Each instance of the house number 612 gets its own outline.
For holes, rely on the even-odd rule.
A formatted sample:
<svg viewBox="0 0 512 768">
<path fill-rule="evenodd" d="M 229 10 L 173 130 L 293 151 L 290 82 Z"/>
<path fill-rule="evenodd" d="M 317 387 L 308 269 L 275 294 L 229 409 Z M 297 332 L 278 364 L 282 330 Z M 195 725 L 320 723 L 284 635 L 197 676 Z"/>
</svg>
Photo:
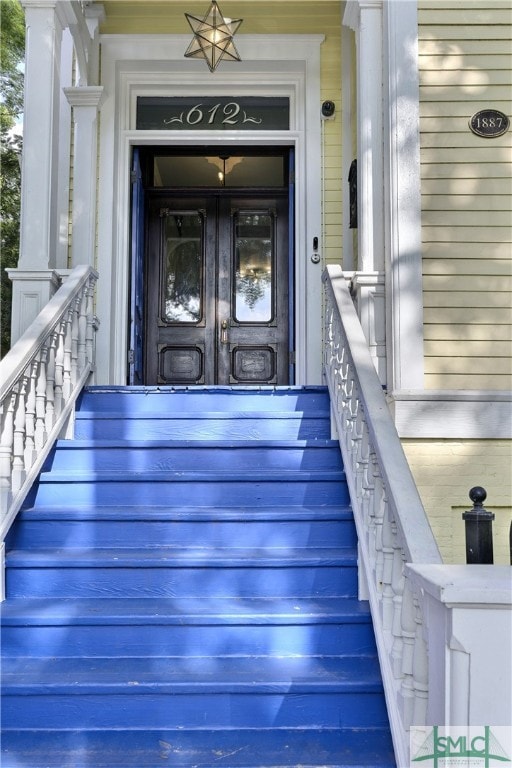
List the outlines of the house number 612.
<svg viewBox="0 0 512 768">
<path fill-rule="evenodd" d="M 224 125 L 235 125 L 240 121 L 244 123 L 251 122 L 259 124 L 263 120 L 248 116 L 245 112 L 240 117 L 241 107 L 237 102 L 229 102 L 223 106 L 220 102 L 215 104 L 205 112 L 202 108 L 202 103 L 195 104 L 188 112 L 182 112 L 179 117 L 174 117 L 163 121 L 166 125 L 174 122 L 185 123 L 191 126 L 197 125 L 205 122 L 209 125 L 214 124 L 218 115 L 219 118 L 224 117 L 218 121 Z"/>
</svg>

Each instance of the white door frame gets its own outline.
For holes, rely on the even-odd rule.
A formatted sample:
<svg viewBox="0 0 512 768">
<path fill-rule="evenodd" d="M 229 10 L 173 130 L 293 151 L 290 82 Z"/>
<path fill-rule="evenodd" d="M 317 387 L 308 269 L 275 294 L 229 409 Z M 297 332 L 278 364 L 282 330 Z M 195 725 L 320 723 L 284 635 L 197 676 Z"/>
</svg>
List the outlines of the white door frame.
<svg viewBox="0 0 512 768">
<path fill-rule="evenodd" d="M 135 145 L 181 146 L 216 145 L 290 146 L 295 148 L 295 302 L 296 384 L 321 384 L 322 319 L 321 314 L 321 264 L 311 262 L 309 244 L 321 234 L 321 166 L 320 57 L 321 35 L 237 36 L 237 46 L 243 61 L 223 65 L 211 75 L 204 62 L 185 59 L 183 55 L 190 37 L 181 35 L 107 35 L 102 37 L 102 83 L 107 94 L 101 112 L 100 139 L 97 267 L 100 275 L 97 299 L 101 325 L 97 341 L 97 383 L 125 385 L 127 372 L 129 287 L 130 171 L 131 148 Z M 140 96 L 245 96 L 249 95 L 286 96 L 290 97 L 290 131 L 135 131 L 136 98 Z"/>
</svg>

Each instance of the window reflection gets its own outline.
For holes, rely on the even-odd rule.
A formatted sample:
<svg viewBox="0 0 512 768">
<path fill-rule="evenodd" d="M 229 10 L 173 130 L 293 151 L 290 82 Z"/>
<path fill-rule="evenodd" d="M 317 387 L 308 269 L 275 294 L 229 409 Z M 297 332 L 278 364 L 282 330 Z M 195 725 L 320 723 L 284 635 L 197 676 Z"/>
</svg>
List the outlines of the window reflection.
<svg viewBox="0 0 512 768">
<path fill-rule="evenodd" d="M 273 315 L 272 301 L 273 273 L 273 219 L 270 214 L 261 212 L 239 213 L 235 216 L 235 301 L 234 316 L 238 322 L 271 322 Z"/>
<path fill-rule="evenodd" d="M 197 213 L 175 212 L 166 212 L 164 230 L 165 255 L 164 259 L 162 319 L 168 323 L 192 323 L 200 321 L 202 316 L 202 217 Z"/>
</svg>

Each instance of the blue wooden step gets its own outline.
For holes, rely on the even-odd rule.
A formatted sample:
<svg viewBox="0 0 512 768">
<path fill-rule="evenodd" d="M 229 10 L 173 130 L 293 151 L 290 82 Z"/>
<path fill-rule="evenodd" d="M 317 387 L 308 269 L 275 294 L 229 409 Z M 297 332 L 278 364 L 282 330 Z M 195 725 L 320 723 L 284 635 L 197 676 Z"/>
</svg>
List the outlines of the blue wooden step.
<svg viewBox="0 0 512 768">
<path fill-rule="evenodd" d="M 324 505 L 349 504 L 349 497 L 343 471 L 308 472 L 288 471 L 221 472 L 196 470 L 188 472 L 159 471 L 150 473 L 124 472 L 42 473 L 31 504 L 35 507 L 46 506 L 68 506 L 71 498 L 74 504 L 81 506 L 95 504 L 102 505 L 129 505 L 162 506 L 191 504 L 212 507 L 218 505 L 229 507 L 238 507 L 245 505 L 250 508 L 259 506 Z M 191 487 L 195 490 L 192 496 Z"/>
<path fill-rule="evenodd" d="M 75 439 L 58 441 L 6 541 L 6 601 L 1 607 L 3 668 L 2 765 L 11 768 L 149 767 L 160 765 L 247 768 L 356 768 L 392 768 L 394 760 L 371 619 L 367 604 L 357 600 L 357 539 L 339 448 L 330 438 L 329 399 L 325 388 L 134 387 L 93 387 L 83 393 L 77 410 Z"/>
<path fill-rule="evenodd" d="M 220 657 L 262 655 L 278 657 L 301 656 L 375 656 L 376 647 L 367 605 L 352 598 L 302 598 L 284 599 L 208 598 L 185 599 L 123 597 L 119 598 L 83 599 L 9 599 L 2 607 L 2 627 L 1 640 L 4 656 L 55 656 L 59 658 L 86 656 L 104 656 L 107 648 L 110 656 L 181 657 L 209 656 L 213 659 Z"/>
<path fill-rule="evenodd" d="M 159 412 L 134 415 L 120 411 L 111 411 L 103 413 L 78 412 L 76 416 L 75 431 L 75 439 L 172 440 L 256 440 L 329 439 L 330 435 L 329 411 L 319 412 L 313 415 L 300 412 L 269 412 L 261 414 L 254 412 L 179 412 L 175 414 L 168 414 Z"/>
<path fill-rule="evenodd" d="M 359 725 L 385 726 L 387 716 L 382 697 L 382 684 L 376 660 L 369 658 L 323 658 L 319 657 L 279 658 L 238 656 L 227 658 L 120 658 L 102 657 L 91 659 L 16 658 L 6 662 L 3 672 L 3 723 L 6 728 L 13 726 L 27 728 L 36 723 L 38 727 L 59 728 L 63 710 L 67 710 L 67 727 L 143 727 L 194 728 L 208 723 L 212 727 L 283 727 L 354 726 L 354 711 L 359 701 L 364 711 L 364 718 L 357 714 Z M 23 717 L 19 713 L 23 701 Z"/>
<path fill-rule="evenodd" d="M 343 467 L 338 443 L 331 440 L 296 440 L 290 441 L 268 440 L 230 441 L 202 440 L 160 441 L 122 440 L 61 440 L 45 466 L 45 470 L 110 471 L 134 471 L 138 472 L 190 470 L 199 466 L 204 469 L 236 472 L 249 468 L 256 471 L 297 470 L 307 471 L 322 470 L 339 470 Z"/>
<path fill-rule="evenodd" d="M 253 550 L 249 548 L 178 548 L 108 549 L 99 547 L 94 549 L 32 550 L 21 551 L 11 550 L 8 554 L 7 588 L 11 597 L 42 597 L 46 596 L 79 597 L 107 597 L 122 594 L 128 597 L 172 596 L 191 597 L 203 596 L 220 597 L 235 595 L 240 597 L 335 596 L 355 594 L 357 579 L 357 554 L 350 548 L 329 549 L 325 548 L 272 548 Z"/>
<path fill-rule="evenodd" d="M 265 758 L 265 768 L 318 768 L 388 768 L 394 764 L 388 728 L 372 727 L 367 728 L 269 729 L 195 729 L 191 730 L 149 729 L 124 729 L 120 732 L 101 729 L 57 730 L 5 730 L 2 737 L 2 768 L 41 767 L 41 754 L 46 768 L 160 768 L 167 765 L 176 768 L 190 768 L 197 765 L 206 768 L 261 768 Z"/>
<path fill-rule="evenodd" d="M 243 508 L 224 509 L 214 508 L 189 508 L 95 507 L 85 508 L 32 508 L 23 510 L 18 522 L 8 539 L 10 549 L 57 548 L 67 547 L 82 548 L 93 546 L 97 542 L 108 548 L 133 546 L 135 541 L 141 546 L 202 546 L 223 547 L 244 545 L 251 548 L 271 545 L 283 547 L 355 547 L 357 542 L 352 512 L 348 507 L 304 507 L 260 508 L 256 511 Z"/>
<path fill-rule="evenodd" d="M 168 386 L 146 387 L 91 386 L 86 389 L 79 400 L 78 409 L 79 413 L 90 411 L 98 413 L 111 411 L 114 403 L 118 410 L 126 413 L 163 412 L 199 411 L 206 412 L 216 411 L 226 413 L 230 412 L 253 411 L 259 413 L 271 411 L 297 411 L 310 413 L 329 410 L 330 404 L 327 388 L 322 386 L 290 387 L 227 387 L 223 386 L 209 387 L 191 387 Z"/>
</svg>

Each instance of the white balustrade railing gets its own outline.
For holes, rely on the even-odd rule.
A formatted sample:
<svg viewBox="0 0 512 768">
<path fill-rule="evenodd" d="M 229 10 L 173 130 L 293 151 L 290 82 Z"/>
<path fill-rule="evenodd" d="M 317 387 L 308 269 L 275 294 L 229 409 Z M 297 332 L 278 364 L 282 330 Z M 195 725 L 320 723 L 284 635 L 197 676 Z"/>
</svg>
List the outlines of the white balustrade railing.
<svg viewBox="0 0 512 768">
<path fill-rule="evenodd" d="M 409 730 L 411 725 L 420 726 L 426 723 L 428 700 L 428 658 L 422 623 L 421 598 L 406 569 L 405 564 L 440 564 L 442 560 L 397 433 L 354 306 L 341 267 L 327 266 L 323 276 L 326 296 L 324 371 L 330 393 L 332 413 L 343 457 L 358 536 L 360 597 L 369 600 L 374 626 L 396 757 L 398 766 L 409 766 Z"/>
<path fill-rule="evenodd" d="M 1 420 L 0 443 L 0 538 L 2 542 L 53 444 L 66 425 L 73 410 L 75 401 L 93 369 L 95 332 L 98 324 L 93 311 L 93 295 L 97 274 L 91 267 L 81 266 L 74 269 L 64 283 L 26 331 L 0 363 L 0 408 Z"/>
</svg>

